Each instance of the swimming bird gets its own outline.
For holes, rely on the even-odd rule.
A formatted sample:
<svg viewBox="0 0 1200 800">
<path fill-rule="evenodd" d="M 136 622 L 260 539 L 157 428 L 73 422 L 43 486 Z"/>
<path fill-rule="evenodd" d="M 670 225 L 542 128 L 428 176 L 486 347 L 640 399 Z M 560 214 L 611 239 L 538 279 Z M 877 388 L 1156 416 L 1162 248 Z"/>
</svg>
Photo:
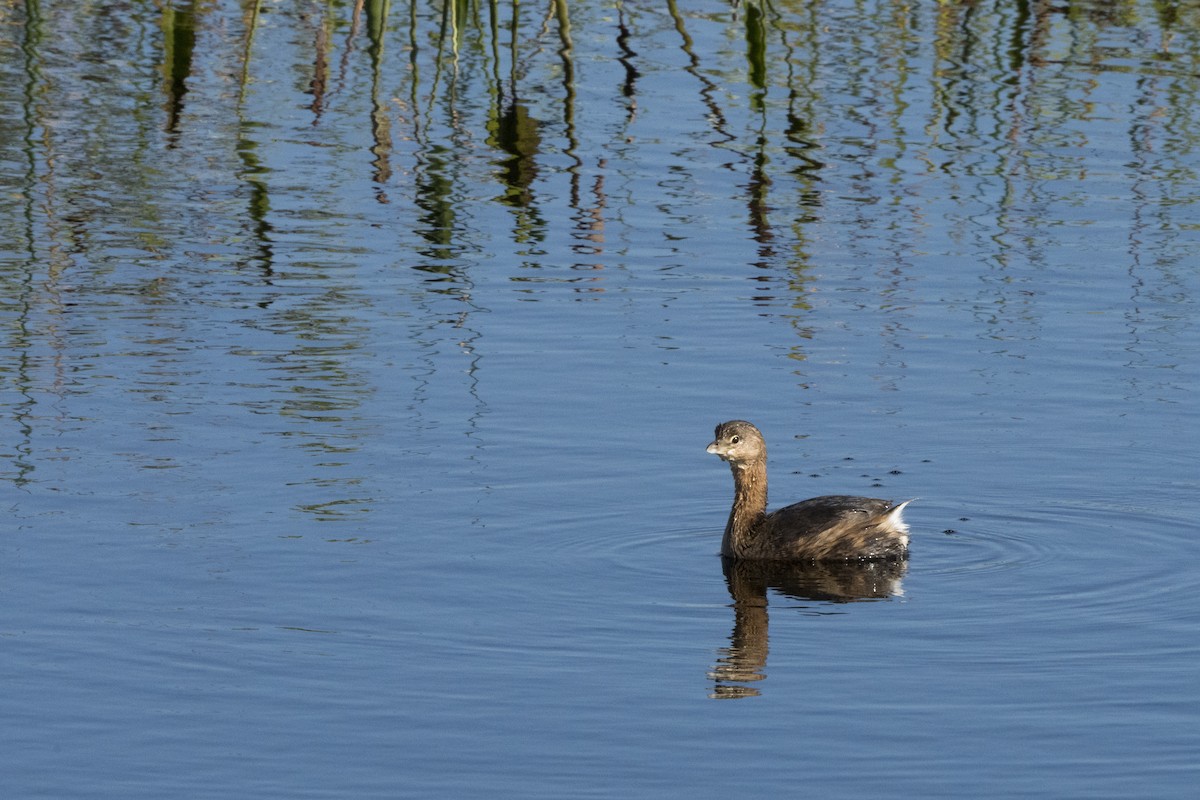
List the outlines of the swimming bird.
<svg viewBox="0 0 1200 800">
<path fill-rule="evenodd" d="M 743 420 L 731 420 L 716 426 L 714 441 L 706 449 L 730 464 L 734 482 L 734 500 L 722 540 L 721 555 L 734 559 L 812 561 L 893 559 L 906 557 L 908 550 L 908 527 L 901 515 L 910 500 L 899 503 L 874 498 L 840 495 L 815 497 L 767 513 L 767 450 L 763 435 L 755 425 Z"/>
</svg>

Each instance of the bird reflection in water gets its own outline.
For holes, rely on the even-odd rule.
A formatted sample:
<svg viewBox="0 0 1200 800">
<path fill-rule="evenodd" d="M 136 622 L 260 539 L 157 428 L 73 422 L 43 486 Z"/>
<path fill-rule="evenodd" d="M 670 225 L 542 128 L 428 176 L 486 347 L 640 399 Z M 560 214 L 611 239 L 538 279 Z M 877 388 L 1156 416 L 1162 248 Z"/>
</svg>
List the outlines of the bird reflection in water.
<svg viewBox="0 0 1200 800">
<path fill-rule="evenodd" d="M 733 600 L 734 624 L 729 646 L 720 648 L 718 660 L 708 677 L 715 682 L 710 698 L 721 699 L 756 696 L 762 693 L 752 684 L 764 680 L 768 649 L 768 589 L 788 598 L 826 603 L 844 603 L 885 599 L 903 594 L 901 581 L 907 569 L 907 559 L 872 561 L 800 563 L 749 561 L 724 558 L 723 568 L 727 586 Z"/>
</svg>

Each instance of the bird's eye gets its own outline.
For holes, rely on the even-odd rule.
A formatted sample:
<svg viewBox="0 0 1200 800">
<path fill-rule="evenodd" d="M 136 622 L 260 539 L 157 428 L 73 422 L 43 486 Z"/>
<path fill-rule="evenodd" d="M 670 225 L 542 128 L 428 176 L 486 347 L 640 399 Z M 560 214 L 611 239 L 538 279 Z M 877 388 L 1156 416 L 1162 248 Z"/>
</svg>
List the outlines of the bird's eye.
<svg viewBox="0 0 1200 800">
<path fill-rule="evenodd" d="M 740 442 L 740 436 L 736 435 L 734 435 L 730 437 L 730 443 L 732 444 L 736 444 Z"/>
</svg>

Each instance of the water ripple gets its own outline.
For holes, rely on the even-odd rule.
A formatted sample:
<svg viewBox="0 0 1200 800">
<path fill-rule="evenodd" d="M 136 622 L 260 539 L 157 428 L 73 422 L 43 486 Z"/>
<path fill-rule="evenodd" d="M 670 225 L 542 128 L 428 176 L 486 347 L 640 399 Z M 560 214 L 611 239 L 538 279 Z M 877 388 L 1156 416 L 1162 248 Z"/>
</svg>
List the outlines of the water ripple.
<svg viewBox="0 0 1200 800">
<path fill-rule="evenodd" d="M 1002 518 L 980 515 L 957 520 L 964 527 L 947 530 L 942 533 L 914 531 L 913 559 L 920 562 L 922 573 L 950 575 L 1022 569 L 1069 555 L 1062 540 L 1042 535 L 1042 521 L 1034 514 L 1015 515 L 1009 514 Z"/>
<path fill-rule="evenodd" d="M 1176 600 L 1200 592 L 1200 571 L 1188 567 L 1191 523 L 1170 507 L 1137 506 L 1085 500 L 1063 505 L 1045 505 L 1019 511 L 985 512 L 962 521 L 963 528 L 934 539 L 931 535 L 917 540 L 913 557 L 914 571 L 925 579 L 956 584 L 969 577 L 982 596 L 992 597 L 999 588 L 1018 593 L 1005 602 L 1023 602 L 1036 620 L 1098 619 L 1127 622 L 1166 621 L 1189 614 L 1188 607 Z M 1000 588 L 988 574 L 1008 572 Z"/>
<path fill-rule="evenodd" d="M 718 557 L 721 531 L 699 530 L 693 526 L 653 530 L 635 527 L 620 527 L 620 521 L 615 518 L 603 536 L 583 535 L 596 531 L 595 527 L 578 528 L 578 533 L 568 533 L 556 539 L 555 549 L 565 560 L 592 563 L 619 564 L 623 569 L 635 571 L 648 577 L 663 577 L 678 573 L 680 562 L 711 562 L 711 568 L 719 574 L 720 564 Z"/>
</svg>

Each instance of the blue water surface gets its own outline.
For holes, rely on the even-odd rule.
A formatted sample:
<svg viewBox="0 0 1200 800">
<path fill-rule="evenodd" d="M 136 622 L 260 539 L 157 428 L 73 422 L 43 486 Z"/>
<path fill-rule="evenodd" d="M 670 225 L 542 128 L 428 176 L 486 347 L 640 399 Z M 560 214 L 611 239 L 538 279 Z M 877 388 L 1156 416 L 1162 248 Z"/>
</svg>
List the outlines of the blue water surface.
<svg viewBox="0 0 1200 800">
<path fill-rule="evenodd" d="M 1200 375 L 1198 9 L 1162 3 L 704 3 L 400 4 L 0 4 L 0 337 L 0 796 L 19 798 L 710 798 L 736 796 L 1186 798 L 1200 779 L 1200 568 L 1194 556 Z M 831 492 L 911 499 L 912 557 L 901 567 L 727 572 L 716 555 L 732 489 L 726 466 L 703 452 L 718 421 L 753 419 L 770 443 L 773 505 Z"/>
</svg>

